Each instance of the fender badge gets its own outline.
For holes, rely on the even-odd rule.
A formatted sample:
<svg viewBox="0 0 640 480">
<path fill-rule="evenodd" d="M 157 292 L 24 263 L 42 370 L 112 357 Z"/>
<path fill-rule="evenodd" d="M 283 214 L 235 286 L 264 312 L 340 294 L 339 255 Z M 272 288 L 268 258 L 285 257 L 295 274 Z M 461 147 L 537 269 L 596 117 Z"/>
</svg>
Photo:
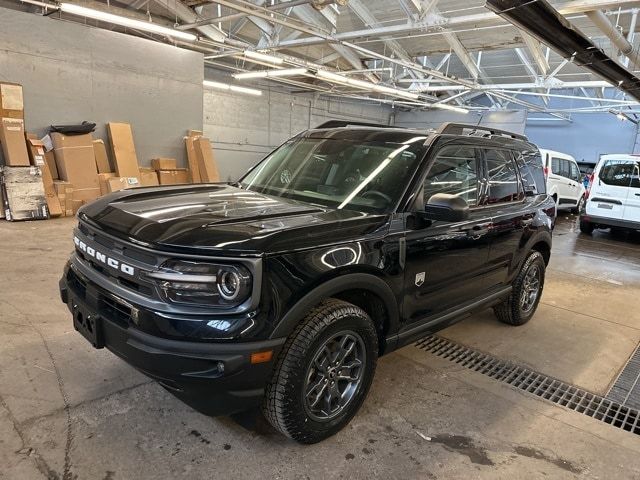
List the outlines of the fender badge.
<svg viewBox="0 0 640 480">
<path fill-rule="evenodd" d="M 425 280 L 425 272 L 421 272 L 417 274 L 416 273 L 415 281 L 415 285 L 419 287 L 423 285 Z"/>
</svg>

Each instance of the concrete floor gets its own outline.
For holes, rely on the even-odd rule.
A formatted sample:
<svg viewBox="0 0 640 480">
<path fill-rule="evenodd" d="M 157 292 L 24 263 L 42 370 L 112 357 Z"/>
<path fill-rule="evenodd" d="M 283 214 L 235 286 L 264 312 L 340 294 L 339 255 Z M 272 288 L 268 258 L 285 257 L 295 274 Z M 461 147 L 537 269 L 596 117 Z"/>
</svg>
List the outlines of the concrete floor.
<svg viewBox="0 0 640 480">
<path fill-rule="evenodd" d="M 640 478 L 640 438 L 582 415 L 548 403 L 410 346 L 381 359 L 372 391 L 360 413 L 344 432 L 316 446 L 300 446 L 278 435 L 251 415 L 214 419 L 196 413 L 105 350 L 96 351 L 74 331 L 67 310 L 58 299 L 57 280 L 71 248 L 72 218 L 45 222 L 17 223 L 0 222 L 0 269 L 3 273 L 0 301 L 0 478 L 7 479 L 255 478 L 491 478 Z M 605 393 L 640 340 L 640 312 L 637 307 L 640 278 L 640 240 L 636 237 L 613 237 L 606 231 L 587 237 L 577 234 L 574 217 L 564 214 L 555 233 L 555 242 L 542 303 L 533 321 L 519 329 L 497 323 L 489 310 L 443 331 L 441 335 L 600 393 Z"/>
</svg>

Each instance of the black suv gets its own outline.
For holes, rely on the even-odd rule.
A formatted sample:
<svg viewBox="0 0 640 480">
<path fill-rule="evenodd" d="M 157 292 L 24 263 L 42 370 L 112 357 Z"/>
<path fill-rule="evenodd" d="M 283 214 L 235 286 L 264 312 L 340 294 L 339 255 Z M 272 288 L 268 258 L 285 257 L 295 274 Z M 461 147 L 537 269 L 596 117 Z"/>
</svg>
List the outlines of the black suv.
<svg viewBox="0 0 640 480">
<path fill-rule="evenodd" d="M 371 385 L 378 357 L 449 325 L 472 312 L 492 306 L 499 320 L 517 326 L 531 319 L 540 299 L 551 246 L 555 204 L 546 194 L 543 168 L 538 149 L 522 136 L 479 126 L 445 124 L 437 132 L 332 122 L 297 135 L 270 154 L 237 183 L 138 188 L 111 194 L 82 208 L 74 235 L 75 249 L 60 282 L 61 297 L 72 313 L 75 328 L 97 348 L 106 347 L 193 407 L 210 415 L 224 415 L 260 405 L 275 429 L 300 442 L 313 443 L 330 436 L 346 425 L 359 409 Z"/>
</svg>

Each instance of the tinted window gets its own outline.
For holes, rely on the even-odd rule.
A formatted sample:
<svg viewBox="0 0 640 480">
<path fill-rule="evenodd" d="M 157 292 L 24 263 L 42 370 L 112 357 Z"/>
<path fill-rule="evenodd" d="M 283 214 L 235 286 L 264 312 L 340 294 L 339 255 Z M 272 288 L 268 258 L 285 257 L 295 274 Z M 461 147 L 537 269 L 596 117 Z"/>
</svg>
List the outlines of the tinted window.
<svg viewBox="0 0 640 480">
<path fill-rule="evenodd" d="M 608 185 L 617 186 L 628 187 L 630 186 L 636 165 L 634 162 L 613 160 L 606 160 L 601 169 L 599 175 L 599 180 Z"/>
<path fill-rule="evenodd" d="M 561 175 L 561 171 L 560 160 L 556 158 L 552 158 L 552 171 L 554 174 Z"/>
<path fill-rule="evenodd" d="M 520 191 L 518 178 L 515 165 L 509 151 L 505 150 L 486 150 L 486 158 L 489 181 L 489 194 L 488 203 L 491 204 L 514 201 L 518 199 Z"/>
<path fill-rule="evenodd" d="M 517 152 L 513 152 L 515 156 L 517 165 L 518 165 L 522 179 L 526 189 L 534 194 L 542 194 L 546 193 L 546 184 L 544 174 L 544 170 L 540 153 L 536 150 L 530 150 L 532 151 Z"/>
<path fill-rule="evenodd" d="M 425 180 L 425 192 L 424 199 L 426 203 L 433 194 L 440 193 L 452 194 L 464 198 L 471 207 L 477 205 L 477 164 L 474 148 L 465 146 L 448 146 L 440 150 Z"/>
</svg>

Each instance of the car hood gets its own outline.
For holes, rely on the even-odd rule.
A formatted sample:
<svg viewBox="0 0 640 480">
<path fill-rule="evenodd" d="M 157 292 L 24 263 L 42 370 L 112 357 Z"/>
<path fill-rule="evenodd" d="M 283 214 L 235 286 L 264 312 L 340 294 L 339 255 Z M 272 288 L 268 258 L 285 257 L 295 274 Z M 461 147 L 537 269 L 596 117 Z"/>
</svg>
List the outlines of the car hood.
<svg viewBox="0 0 640 480">
<path fill-rule="evenodd" d="M 201 253 L 204 248 L 220 254 L 231 253 L 271 253 L 301 249 L 347 241 L 385 229 L 387 215 L 375 215 L 352 211 L 333 209 L 266 195 L 224 184 L 129 189 L 111 194 L 83 207 L 79 214 L 81 219 L 113 235 L 152 247 L 171 250 L 190 250 Z"/>
</svg>

